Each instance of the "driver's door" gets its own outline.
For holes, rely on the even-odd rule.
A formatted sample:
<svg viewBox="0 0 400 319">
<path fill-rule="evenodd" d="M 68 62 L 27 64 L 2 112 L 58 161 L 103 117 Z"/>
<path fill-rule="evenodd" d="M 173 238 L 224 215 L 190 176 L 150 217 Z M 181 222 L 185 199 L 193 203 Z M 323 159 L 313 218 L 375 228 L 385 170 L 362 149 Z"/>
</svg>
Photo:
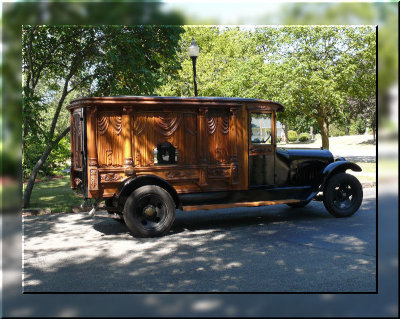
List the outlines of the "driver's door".
<svg viewBox="0 0 400 319">
<path fill-rule="evenodd" d="M 249 187 L 270 186 L 274 185 L 274 180 L 275 150 L 276 146 L 275 135 L 275 116 L 274 112 L 257 112 L 251 111 L 248 116 L 249 120 L 248 126 L 249 138 Z"/>
</svg>

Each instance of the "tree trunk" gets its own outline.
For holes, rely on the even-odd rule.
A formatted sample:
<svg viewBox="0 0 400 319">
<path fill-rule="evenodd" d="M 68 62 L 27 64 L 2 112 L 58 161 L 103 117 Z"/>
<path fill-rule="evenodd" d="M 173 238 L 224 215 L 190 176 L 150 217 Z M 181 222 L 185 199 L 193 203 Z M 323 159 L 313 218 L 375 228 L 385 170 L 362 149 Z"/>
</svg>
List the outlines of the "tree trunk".
<svg viewBox="0 0 400 319">
<path fill-rule="evenodd" d="M 350 126 L 351 124 L 350 117 L 346 119 L 346 126 L 345 131 L 347 136 L 350 135 Z"/>
<path fill-rule="evenodd" d="M 285 141 L 287 144 L 288 142 L 288 127 L 286 122 L 285 121 L 284 126 Z"/>
<path fill-rule="evenodd" d="M 38 161 L 37 162 L 32 170 L 26 187 L 24 191 L 23 198 L 23 208 L 28 208 L 29 205 L 32 192 L 35 182 L 35 180 L 40 169 L 43 165 L 47 159 L 54 147 L 56 147 L 62 138 L 66 136 L 70 129 L 69 127 L 63 131 L 54 142 L 49 144 Z"/>
<path fill-rule="evenodd" d="M 324 118 L 320 117 L 318 119 L 318 124 L 321 136 L 322 142 L 322 148 L 325 149 L 329 150 L 329 139 L 328 124 L 326 120 Z"/>
</svg>

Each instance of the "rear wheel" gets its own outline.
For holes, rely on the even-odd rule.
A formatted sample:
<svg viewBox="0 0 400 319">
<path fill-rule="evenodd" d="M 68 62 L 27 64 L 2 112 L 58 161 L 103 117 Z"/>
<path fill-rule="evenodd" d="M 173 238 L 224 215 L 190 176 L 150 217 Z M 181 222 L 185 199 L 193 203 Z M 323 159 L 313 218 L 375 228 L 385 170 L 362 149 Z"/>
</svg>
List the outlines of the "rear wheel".
<svg viewBox="0 0 400 319">
<path fill-rule="evenodd" d="M 169 231 L 175 219 L 175 204 L 169 193 L 161 187 L 154 185 L 146 185 L 148 186 L 143 186 L 133 191 L 126 201 L 123 212 L 124 219 L 128 227 L 133 234 L 139 237 L 152 237 L 161 236 Z"/>
<path fill-rule="evenodd" d="M 362 187 L 357 178 L 352 175 L 344 173 L 340 173 L 335 175 L 329 179 L 324 189 L 323 201 L 326 208 L 334 217 L 348 217 L 354 214 L 359 208 L 362 202 L 363 196 L 363 192 Z"/>
</svg>

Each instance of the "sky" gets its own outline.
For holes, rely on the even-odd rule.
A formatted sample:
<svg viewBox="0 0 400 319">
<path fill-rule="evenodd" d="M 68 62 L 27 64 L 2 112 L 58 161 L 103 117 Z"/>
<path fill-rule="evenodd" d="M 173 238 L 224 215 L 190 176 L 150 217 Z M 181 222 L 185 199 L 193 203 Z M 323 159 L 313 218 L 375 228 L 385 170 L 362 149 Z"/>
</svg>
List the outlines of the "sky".
<svg viewBox="0 0 400 319">
<path fill-rule="evenodd" d="M 280 9 L 281 4 L 277 2 L 268 2 L 252 1 L 248 2 L 238 1 L 201 1 L 203 2 L 166 0 L 165 3 L 165 10 L 177 9 L 183 11 L 188 17 L 194 17 L 199 20 L 213 19 L 218 21 L 218 24 L 244 24 L 252 24 L 268 12 L 269 13 L 275 12 Z"/>
</svg>

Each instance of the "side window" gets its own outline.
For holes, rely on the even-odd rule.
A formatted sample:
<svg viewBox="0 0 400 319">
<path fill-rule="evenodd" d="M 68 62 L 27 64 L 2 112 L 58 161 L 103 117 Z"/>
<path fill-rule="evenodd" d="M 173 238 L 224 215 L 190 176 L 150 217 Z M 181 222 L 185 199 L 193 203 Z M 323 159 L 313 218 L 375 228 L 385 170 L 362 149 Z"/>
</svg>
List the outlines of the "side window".
<svg viewBox="0 0 400 319">
<path fill-rule="evenodd" d="M 251 140 L 252 144 L 272 144 L 271 127 L 271 113 L 251 113 L 251 123 L 250 121 L 251 129 Z"/>
<path fill-rule="evenodd" d="M 177 150 L 172 144 L 168 142 L 164 142 L 157 145 L 157 146 L 154 150 L 154 164 L 157 165 L 173 164 L 177 164 L 177 158 L 178 154 Z"/>
</svg>

